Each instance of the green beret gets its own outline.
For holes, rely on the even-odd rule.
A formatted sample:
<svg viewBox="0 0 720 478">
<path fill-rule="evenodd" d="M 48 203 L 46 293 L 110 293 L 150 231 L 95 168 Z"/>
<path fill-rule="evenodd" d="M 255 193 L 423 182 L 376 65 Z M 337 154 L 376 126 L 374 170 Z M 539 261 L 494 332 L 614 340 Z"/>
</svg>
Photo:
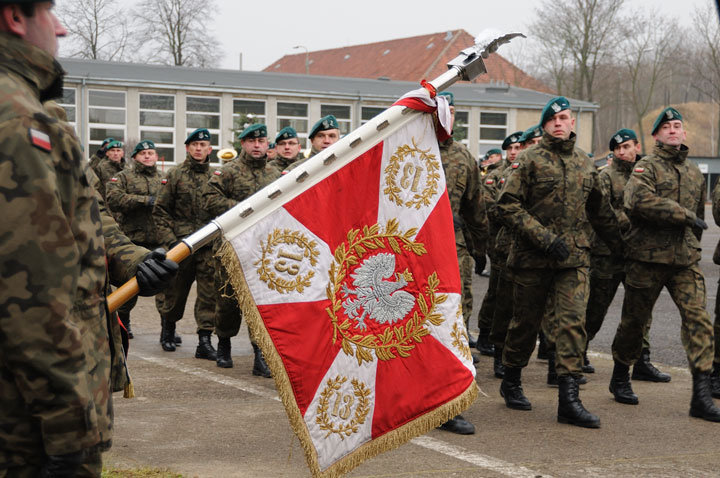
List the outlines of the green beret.
<svg viewBox="0 0 720 478">
<path fill-rule="evenodd" d="M 529 128 L 523 132 L 520 139 L 519 139 L 521 143 L 524 143 L 531 139 L 542 136 L 543 132 L 541 125 L 536 125 Z"/>
<path fill-rule="evenodd" d="M 504 150 L 508 149 L 511 144 L 521 142 L 521 138 L 523 134 L 523 131 L 516 131 L 507 137 L 503 142 L 501 147 L 503 151 Z"/>
<path fill-rule="evenodd" d="M 312 139 L 318 132 L 323 131 L 334 129 L 339 129 L 339 125 L 335 116 L 333 115 L 327 115 L 314 124 L 312 128 L 309 133 L 309 138 Z"/>
<path fill-rule="evenodd" d="M 622 128 L 615 133 L 612 137 L 609 142 L 609 148 L 611 151 L 621 144 L 629 140 L 637 140 L 636 133 L 630 129 Z"/>
<path fill-rule="evenodd" d="M 448 104 L 451 106 L 454 106 L 454 95 L 452 92 L 446 91 L 442 91 L 444 92 L 440 92 L 438 95 L 442 96 L 446 96 L 448 100 Z"/>
<path fill-rule="evenodd" d="M 145 150 L 153 150 L 155 149 L 155 145 L 153 141 L 148 140 L 144 140 L 144 141 L 139 142 L 135 147 L 131 155 L 134 159 L 134 157 L 138 152 Z"/>
<path fill-rule="evenodd" d="M 104 139 L 101 145 L 101 148 L 105 147 L 108 144 L 116 140 L 113 139 L 115 138 L 109 137 L 105 139 Z"/>
<path fill-rule="evenodd" d="M 275 139 L 276 143 L 280 141 L 287 140 L 293 138 L 297 138 L 297 133 L 295 129 L 291 127 L 288 126 L 280 130 L 277 135 Z"/>
<path fill-rule="evenodd" d="M 258 124 L 253 124 L 247 127 L 238 137 L 240 140 L 247 139 L 252 139 L 256 138 L 267 137 L 267 129 L 266 125 L 261 123 L 256 123 Z"/>
<path fill-rule="evenodd" d="M 502 151 L 501 150 L 497 148 L 493 148 L 493 149 L 488 150 L 486 154 L 486 157 L 488 157 L 494 154 L 498 154 L 502 155 Z"/>
<path fill-rule="evenodd" d="M 669 121 L 676 120 L 683 121 L 682 116 L 677 110 L 671 107 L 666 107 L 660 114 L 654 123 L 652 128 L 651 135 L 654 135 L 662 124 Z"/>
<path fill-rule="evenodd" d="M 275 149 L 276 147 L 276 143 L 274 142 L 270 143 L 269 142 L 268 149 Z"/>
<path fill-rule="evenodd" d="M 124 146 L 122 142 L 115 140 L 111 140 L 107 145 L 107 150 L 114 148 L 123 148 L 123 146 Z"/>
<path fill-rule="evenodd" d="M 564 110 L 570 109 L 570 105 L 568 100 L 563 96 L 559 96 L 561 97 L 556 97 L 550 100 L 542 110 L 541 117 L 540 126 L 544 125 L 548 121 L 556 114 Z"/>
<path fill-rule="evenodd" d="M 201 140 L 211 141 L 211 135 L 207 128 L 199 128 L 190 133 L 190 134 L 185 140 L 184 144 L 188 144 L 195 141 L 203 141 Z"/>
</svg>

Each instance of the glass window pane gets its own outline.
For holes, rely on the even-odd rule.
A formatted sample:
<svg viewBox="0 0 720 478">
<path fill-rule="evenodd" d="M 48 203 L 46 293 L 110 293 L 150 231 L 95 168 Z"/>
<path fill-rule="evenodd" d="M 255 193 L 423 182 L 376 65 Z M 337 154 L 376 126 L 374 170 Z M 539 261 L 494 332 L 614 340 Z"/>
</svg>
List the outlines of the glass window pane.
<svg viewBox="0 0 720 478">
<path fill-rule="evenodd" d="M 125 92 L 119 92 L 107 91 L 89 90 L 89 104 L 93 106 L 125 107 Z"/>
<path fill-rule="evenodd" d="M 308 120 L 292 119 L 278 119 L 277 122 L 278 131 L 285 127 L 290 126 L 294 128 L 298 133 L 307 133 L 308 129 Z"/>
<path fill-rule="evenodd" d="M 65 111 L 67 116 L 67 120 L 70 122 L 75 122 L 76 120 L 75 113 L 76 115 L 76 107 L 72 106 L 68 107 L 69 106 L 64 106 Z"/>
<path fill-rule="evenodd" d="M 244 114 L 265 115 L 265 103 L 260 101 L 243 100 L 237 99 L 233 99 L 233 114 Z"/>
<path fill-rule="evenodd" d="M 174 97 L 166 95 L 160 95 L 140 94 L 140 109 L 150 109 L 167 110 L 174 111 Z"/>
<path fill-rule="evenodd" d="M 166 113 L 156 112 L 140 111 L 140 126 L 167 126 L 171 127 L 174 126 L 174 113 Z"/>
<path fill-rule="evenodd" d="M 339 124 L 341 135 L 345 135 L 349 133 L 351 129 L 351 127 L 350 122 L 339 122 Z"/>
<path fill-rule="evenodd" d="M 220 126 L 220 116 L 197 114 L 187 114 L 187 127 L 193 129 L 199 128 L 218 129 Z"/>
<path fill-rule="evenodd" d="M 506 125 L 506 113 L 497 113 L 481 112 L 480 123 L 483 125 Z"/>
<path fill-rule="evenodd" d="M 469 122 L 469 112 L 465 111 L 456 111 L 455 116 L 455 123 L 458 124 L 467 125 Z"/>
<path fill-rule="evenodd" d="M 159 157 L 159 161 L 172 162 L 174 161 L 174 148 L 165 148 L 159 147 L 155 149 Z M 157 167 L 160 167 L 159 163 Z"/>
<path fill-rule="evenodd" d="M 187 105 L 186 107 L 187 111 L 206 112 L 219 112 L 220 108 L 220 99 L 212 97 L 187 97 Z"/>
<path fill-rule="evenodd" d="M 503 141 L 506 136 L 506 129 L 502 128 L 480 128 L 480 140 L 494 140 Z"/>
<path fill-rule="evenodd" d="M 307 104 L 293 103 L 285 103 L 277 102 L 277 114 L 280 116 L 300 116 L 307 117 L 308 106 Z"/>
<path fill-rule="evenodd" d="M 106 138 L 111 137 L 115 139 L 115 140 L 124 141 L 124 131 L 121 129 L 95 128 L 90 128 L 90 141 L 98 141 L 102 142 Z"/>
<path fill-rule="evenodd" d="M 174 136 L 173 132 L 153 131 L 141 130 L 141 140 L 150 140 L 156 143 L 174 144 Z"/>
<path fill-rule="evenodd" d="M 340 119 L 351 119 L 351 110 L 350 106 L 338 105 L 321 105 L 321 116 L 326 116 L 331 114 Z"/>
<path fill-rule="evenodd" d="M 386 108 L 378 107 L 362 107 L 362 120 L 365 121 L 369 120 L 373 118 L 384 111 L 385 109 Z"/>
<path fill-rule="evenodd" d="M 61 101 L 62 104 L 69 104 L 74 105 L 76 102 L 76 90 L 73 88 L 63 88 L 63 95 Z"/>
<path fill-rule="evenodd" d="M 97 108 L 89 108 L 89 122 L 92 123 L 123 124 L 125 124 L 125 110 L 113 110 Z"/>
</svg>

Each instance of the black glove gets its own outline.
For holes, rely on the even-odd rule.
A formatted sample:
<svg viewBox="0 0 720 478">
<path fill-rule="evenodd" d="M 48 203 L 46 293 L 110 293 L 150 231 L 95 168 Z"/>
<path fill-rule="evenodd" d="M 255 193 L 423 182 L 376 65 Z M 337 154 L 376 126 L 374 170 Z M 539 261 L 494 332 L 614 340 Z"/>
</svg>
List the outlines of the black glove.
<svg viewBox="0 0 720 478">
<path fill-rule="evenodd" d="M 107 150 L 105 147 L 98 149 L 96 153 L 96 154 L 98 157 L 99 158 L 105 158 Z"/>
<path fill-rule="evenodd" d="M 139 296 L 153 296 L 167 287 L 169 283 L 177 273 L 178 269 L 178 263 L 166 258 L 166 251 L 162 248 L 158 248 L 151 252 L 144 258 L 143 262 L 138 265 L 136 275 L 137 280 L 140 291 Z"/>
<path fill-rule="evenodd" d="M 156 201 L 156 197 L 154 196 L 149 196 L 147 200 L 147 205 L 153 207 Z"/>
<path fill-rule="evenodd" d="M 698 218 L 695 219 L 694 222 L 693 226 L 705 230 L 709 229 L 708 228 L 708 226 L 706 222 L 702 219 L 698 217 Z"/>
<path fill-rule="evenodd" d="M 40 473 L 40 478 L 71 478 L 76 476 L 83 461 L 85 455 L 83 450 L 77 452 L 61 455 L 49 455 Z"/>
<path fill-rule="evenodd" d="M 553 258 L 561 262 L 567 259 L 570 254 L 567 246 L 562 238 L 557 237 L 547 249 L 548 254 Z"/>
<path fill-rule="evenodd" d="M 475 273 L 476 275 L 480 276 L 484 270 L 487 263 L 487 260 L 485 255 L 481 255 L 483 256 L 476 256 L 474 257 L 475 265 Z"/>
</svg>

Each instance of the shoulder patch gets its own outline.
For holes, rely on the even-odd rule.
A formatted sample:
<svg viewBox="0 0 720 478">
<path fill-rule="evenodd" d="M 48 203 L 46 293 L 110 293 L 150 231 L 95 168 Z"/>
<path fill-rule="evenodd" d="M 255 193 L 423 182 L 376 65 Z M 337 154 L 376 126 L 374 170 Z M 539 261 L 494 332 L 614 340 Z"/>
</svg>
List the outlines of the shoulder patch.
<svg viewBox="0 0 720 478">
<path fill-rule="evenodd" d="M 118 180 L 118 178 L 116 177 L 114 177 L 110 179 L 110 182 L 117 182 Z"/>
<path fill-rule="evenodd" d="M 635 169 L 634 167 L 634 172 L 641 173 L 645 172 L 645 168 L 643 167 L 636 167 Z"/>
<path fill-rule="evenodd" d="M 52 148 L 51 146 L 50 137 L 45 133 L 39 130 L 33 128 L 29 128 L 29 137 L 32 144 L 36 147 L 46 152 L 50 152 Z"/>
<path fill-rule="evenodd" d="M 494 183 L 494 181 L 491 177 L 491 179 L 488 179 L 484 182 L 489 185 L 490 185 Z"/>
<path fill-rule="evenodd" d="M 163 185 L 167 184 L 168 180 L 164 178 L 162 179 L 161 180 L 161 184 Z"/>
<path fill-rule="evenodd" d="M 519 162 L 513 162 L 511 165 L 512 169 L 517 169 L 519 166 Z"/>
<path fill-rule="evenodd" d="M 222 172 L 220 170 L 216 170 L 212 173 L 217 176 L 223 175 L 222 174 Z"/>
<path fill-rule="evenodd" d="M 500 184 L 504 184 L 505 182 L 505 178 L 502 178 L 499 180 Z"/>
</svg>

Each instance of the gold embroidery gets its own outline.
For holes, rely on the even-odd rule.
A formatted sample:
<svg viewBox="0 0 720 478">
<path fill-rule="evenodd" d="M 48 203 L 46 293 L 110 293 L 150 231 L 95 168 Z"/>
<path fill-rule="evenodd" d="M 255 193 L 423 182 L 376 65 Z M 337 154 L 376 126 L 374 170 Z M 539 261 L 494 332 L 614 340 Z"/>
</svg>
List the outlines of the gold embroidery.
<svg viewBox="0 0 720 478">
<path fill-rule="evenodd" d="M 453 338 L 452 345 L 457 348 L 465 359 L 471 359 L 471 351 L 469 347 L 469 337 L 462 321 L 462 309 L 460 304 L 456 315 L 456 321 L 453 325 L 453 328 L 451 332 L 451 337 Z"/>
<path fill-rule="evenodd" d="M 427 252 L 423 244 L 410 240 L 416 233 L 416 229 L 412 228 L 404 233 L 399 230 L 397 219 L 389 219 L 384 230 L 381 234 L 379 224 L 364 227 L 362 232 L 358 229 L 351 229 L 347 235 L 347 243 L 340 244 L 336 249 L 329 273 L 329 283 L 326 289 L 326 294 L 332 305 L 326 309 L 333 325 L 333 344 L 340 340 L 343 352 L 356 358 L 359 364 L 373 361 L 372 350 L 379 360 L 389 360 L 398 357 L 409 357 L 416 344 L 422 342 L 422 337 L 430 333 L 425 324 L 429 322 L 437 326 L 445 321 L 444 316 L 436 311 L 437 305 L 446 301 L 447 294 L 437 294 L 439 283 L 436 272 L 432 272 L 427 279 L 426 296 L 421 293 L 415 299 L 420 312 L 414 311 L 410 319 L 396 326 L 390 325 L 384 328 L 383 332 L 376 335 L 371 333 L 363 335 L 350 330 L 352 324 L 349 317 L 339 317 L 338 312 L 343 306 L 342 296 L 343 289 L 342 285 L 349 272 L 349 267 L 359 264 L 361 258 L 370 251 L 389 248 L 396 254 L 409 253 L 421 256 Z M 405 277 L 411 277 L 408 270 L 401 274 Z"/>
<path fill-rule="evenodd" d="M 266 242 L 261 241 L 262 256 L 253 264 L 258 266 L 257 272 L 261 281 L 265 282 L 270 290 L 275 290 L 279 293 L 284 293 L 295 291 L 302 293 L 305 288 L 310 286 L 311 280 L 316 273 L 312 268 L 304 274 L 300 274 L 303 260 L 307 259 L 312 267 L 316 266 L 319 254 L 316 241 L 308 239 L 305 235 L 297 231 L 274 229 L 268 236 Z M 301 249 L 299 252 L 295 249 L 286 246 L 294 245 Z"/>
<path fill-rule="evenodd" d="M 412 137 L 412 147 L 406 144 L 399 146 L 390 159 L 388 165 L 385 169 L 385 188 L 382 192 L 388 197 L 389 201 L 408 208 L 414 207 L 418 209 L 431 204 L 431 198 L 437 193 L 440 176 L 439 172 L 441 165 L 434 154 L 428 154 L 430 149 L 420 150 Z M 418 188 L 424 169 L 418 164 L 409 162 L 400 168 L 408 155 L 415 159 L 418 155 L 420 160 L 424 164 L 426 172 L 425 187 L 422 191 L 418 192 Z M 410 190 L 413 194 L 412 198 L 404 202 L 399 195 L 404 190 Z M 402 172 L 399 186 L 396 177 Z"/>
<path fill-rule="evenodd" d="M 320 430 L 327 430 L 326 439 L 332 434 L 337 434 L 343 440 L 359 430 L 359 425 L 363 425 L 370 410 L 370 398 L 371 390 L 362 382 L 354 378 L 351 382 L 353 389 L 352 394 L 343 394 L 340 387 L 347 381 L 347 377 L 337 375 L 335 379 L 328 379 L 326 386 L 321 393 L 318 402 L 316 423 L 320 425 Z M 352 419 L 349 420 L 356 399 L 357 403 Z M 336 417 L 335 422 L 332 417 Z"/>
</svg>

